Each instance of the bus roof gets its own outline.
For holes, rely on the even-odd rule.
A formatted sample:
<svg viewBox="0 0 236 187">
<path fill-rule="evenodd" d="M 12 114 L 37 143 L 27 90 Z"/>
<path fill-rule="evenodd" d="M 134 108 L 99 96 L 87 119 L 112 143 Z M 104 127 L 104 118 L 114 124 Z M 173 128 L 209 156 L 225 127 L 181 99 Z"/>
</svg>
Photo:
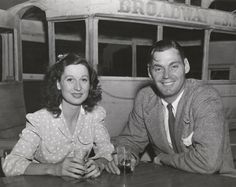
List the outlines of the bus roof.
<svg viewBox="0 0 236 187">
<path fill-rule="evenodd" d="M 126 19 L 155 22 L 159 22 L 184 25 L 196 26 L 231 31 L 236 31 L 236 17 L 233 13 L 217 10 L 209 9 L 177 3 L 170 3 L 166 1 L 150 0 L 65 0 L 31 0 L 24 3 L 17 5 L 11 9 L 16 12 L 21 9 L 28 6 L 36 6 L 40 8 L 45 11 L 48 19 L 54 19 L 67 16 L 85 16 L 96 15 L 108 17 L 118 17 Z"/>
</svg>

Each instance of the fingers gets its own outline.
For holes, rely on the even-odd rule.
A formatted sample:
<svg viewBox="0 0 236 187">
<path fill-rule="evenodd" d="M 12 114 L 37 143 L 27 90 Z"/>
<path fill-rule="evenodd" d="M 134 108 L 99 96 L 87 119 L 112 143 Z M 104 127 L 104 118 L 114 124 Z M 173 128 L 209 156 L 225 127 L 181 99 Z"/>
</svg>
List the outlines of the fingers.
<svg viewBox="0 0 236 187">
<path fill-rule="evenodd" d="M 113 160 L 117 167 L 118 163 L 118 155 L 116 154 L 113 155 Z"/>
<path fill-rule="evenodd" d="M 85 166 L 79 161 L 75 160 L 71 158 L 66 158 L 61 164 L 61 176 L 67 176 L 75 178 L 80 178 L 84 175 L 85 171 Z"/>
<path fill-rule="evenodd" d="M 137 159 L 133 158 L 131 160 L 131 171 L 134 171 L 136 164 L 136 160 Z"/>
<path fill-rule="evenodd" d="M 117 168 L 118 163 L 117 165 L 115 160 L 112 160 L 112 161 L 106 164 L 105 167 L 105 168 L 107 172 L 115 174 L 120 175 L 120 171 L 118 167 Z"/>
<path fill-rule="evenodd" d="M 162 164 L 159 157 L 157 156 L 156 156 L 153 161 L 155 164 L 162 165 Z"/>
<path fill-rule="evenodd" d="M 100 170 L 93 170 L 93 171 L 89 173 L 84 176 L 86 178 L 95 178 L 99 176 L 100 176 L 101 173 Z"/>
<path fill-rule="evenodd" d="M 101 173 L 101 171 L 99 167 L 96 163 L 95 161 L 91 160 L 89 160 L 86 164 L 87 169 L 86 172 L 87 174 L 83 177 L 87 178 L 91 177 L 93 178 L 98 177 Z"/>
<path fill-rule="evenodd" d="M 82 175 L 74 173 L 70 171 L 65 171 L 64 173 L 64 177 L 65 176 L 78 179 L 83 177 L 82 176 Z"/>
<path fill-rule="evenodd" d="M 72 167 L 67 168 L 67 171 L 74 174 L 79 175 L 81 176 L 85 174 L 86 170 L 85 167 L 79 164 L 75 164 L 71 166 Z"/>
</svg>

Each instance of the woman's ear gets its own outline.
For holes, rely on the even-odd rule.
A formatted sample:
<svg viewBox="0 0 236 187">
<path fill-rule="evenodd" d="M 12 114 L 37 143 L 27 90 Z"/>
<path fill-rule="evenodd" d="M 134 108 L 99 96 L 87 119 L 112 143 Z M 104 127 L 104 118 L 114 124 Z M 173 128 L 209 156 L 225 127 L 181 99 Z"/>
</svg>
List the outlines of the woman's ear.
<svg viewBox="0 0 236 187">
<path fill-rule="evenodd" d="M 61 87 L 59 82 L 57 81 L 56 85 L 57 83 L 57 89 L 60 90 L 61 90 Z"/>
<path fill-rule="evenodd" d="M 190 70 L 190 66 L 189 62 L 187 58 L 185 58 L 184 61 L 185 70 L 185 74 L 187 74 Z"/>
</svg>

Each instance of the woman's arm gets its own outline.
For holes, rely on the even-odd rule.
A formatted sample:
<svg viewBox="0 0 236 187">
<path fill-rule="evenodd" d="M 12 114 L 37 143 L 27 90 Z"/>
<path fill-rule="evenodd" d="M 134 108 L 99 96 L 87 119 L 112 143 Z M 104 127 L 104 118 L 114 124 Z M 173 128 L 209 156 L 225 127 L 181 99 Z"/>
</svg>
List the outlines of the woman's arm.
<svg viewBox="0 0 236 187">
<path fill-rule="evenodd" d="M 51 164 L 33 163 L 33 162 L 29 164 L 29 165 L 26 169 L 24 174 L 29 175 L 45 175 L 62 176 L 66 176 L 76 178 L 81 178 L 83 174 L 84 176 L 85 171 L 85 167 L 81 162 L 80 160 L 76 160 L 75 158 L 67 157 L 61 162 L 55 164 Z"/>
<path fill-rule="evenodd" d="M 23 175 L 25 170 L 32 161 L 33 160 L 33 156 L 38 146 L 40 141 L 40 137 L 38 131 L 38 130 L 35 126 L 28 122 L 26 123 L 26 127 L 22 132 L 20 138 L 14 147 L 9 155 L 7 155 L 3 163 L 3 170 L 6 176 Z"/>
</svg>

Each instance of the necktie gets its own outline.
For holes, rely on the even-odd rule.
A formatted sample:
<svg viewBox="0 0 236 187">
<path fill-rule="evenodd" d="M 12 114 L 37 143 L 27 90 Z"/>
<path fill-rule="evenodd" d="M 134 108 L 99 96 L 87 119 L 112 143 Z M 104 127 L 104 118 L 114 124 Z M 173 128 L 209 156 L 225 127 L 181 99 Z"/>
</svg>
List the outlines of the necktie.
<svg viewBox="0 0 236 187">
<path fill-rule="evenodd" d="M 168 117 L 169 115 L 168 119 L 169 131 L 172 144 L 173 149 L 176 153 L 177 151 L 175 139 L 174 128 L 175 123 L 175 119 L 172 108 L 174 107 L 169 103 L 167 106 L 168 112 Z"/>
</svg>

